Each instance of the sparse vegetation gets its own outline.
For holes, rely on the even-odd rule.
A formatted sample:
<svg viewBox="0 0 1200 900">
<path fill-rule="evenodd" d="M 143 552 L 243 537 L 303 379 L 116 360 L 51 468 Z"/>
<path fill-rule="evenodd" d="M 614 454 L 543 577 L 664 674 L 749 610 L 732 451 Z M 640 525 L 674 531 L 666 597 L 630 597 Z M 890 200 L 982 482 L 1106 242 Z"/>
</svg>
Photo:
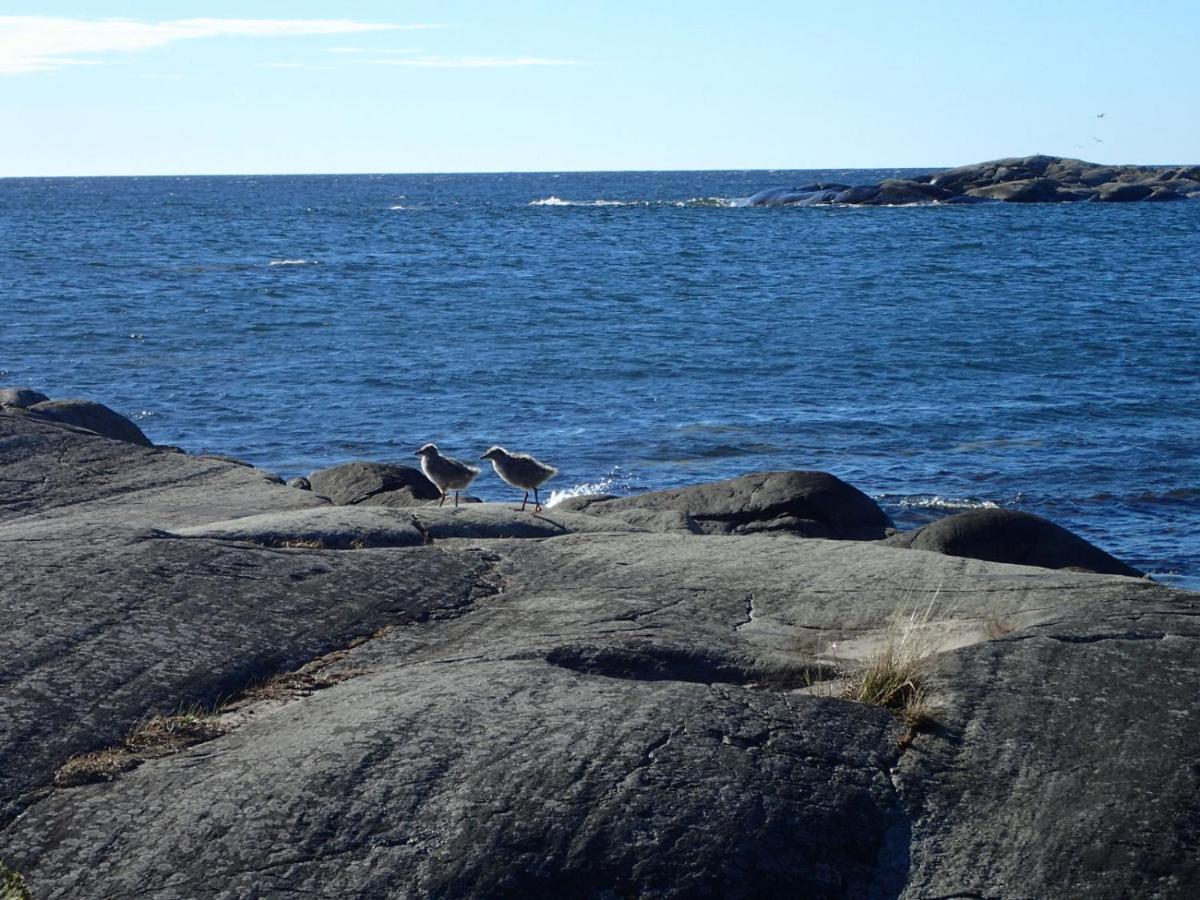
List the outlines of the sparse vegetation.
<svg viewBox="0 0 1200 900">
<path fill-rule="evenodd" d="M 933 658 L 937 649 L 929 624 L 938 595 L 936 591 L 924 608 L 902 606 L 897 612 L 880 646 L 865 658 L 863 667 L 847 681 L 844 697 L 855 701 L 885 707 L 895 711 L 910 730 L 902 744 L 911 741 L 912 731 L 932 722 L 936 699 L 932 678 Z"/>
<path fill-rule="evenodd" d="M 110 781 L 118 774 L 135 768 L 146 760 L 167 755 L 189 746 L 210 740 L 223 734 L 225 730 L 215 712 L 201 707 L 188 707 L 174 714 L 153 716 L 136 726 L 118 746 L 73 757 L 57 770 L 54 777 L 54 784 L 63 787 Z"/>
<path fill-rule="evenodd" d="M 0 900 L 32 900 L 32 896 L 23 877 L 0 860 Z"/>
<path fill-rule="evenodd" d="M 59 788 L 113 780 L 119 774 L 137 767 L 144 761 L 168 755 L 183 749 L 218 737 L 237 725 L 238 719 L 235 713 L 246 706 L 263 701 L 287 701 L 299 698 L 362 674 L 360 669 L 325 670 L 347 656 L 344 650 L 331 653 L 312 661 L 298 670 L 276 674 L 254 684 L 214 709 L 196 705 L 185 707 L 170 715 L 156 715 L 141 722 L 116 746 L 72 757 L 55 772 L 54 782 Z"/>
</svg>

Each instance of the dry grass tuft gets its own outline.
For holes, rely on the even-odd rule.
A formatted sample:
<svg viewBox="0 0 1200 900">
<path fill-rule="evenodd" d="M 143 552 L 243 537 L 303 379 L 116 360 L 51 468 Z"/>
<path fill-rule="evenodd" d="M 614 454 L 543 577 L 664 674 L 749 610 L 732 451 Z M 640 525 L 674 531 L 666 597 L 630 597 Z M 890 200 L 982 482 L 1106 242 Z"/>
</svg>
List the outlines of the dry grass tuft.
<svg viewBox="0 0 1200 900">
<path fill-rule="evenodd" d="M 282 549 L 306 549 L 319 550 L 328 549 L 326 542 L 321 539 L 292 539 L 278 541 L 275 546 Z"/>
<path fill-rule="evenodd" d="M 54 783 L 61 787 L 111 781 L 119 774 L 137 767 L 146 760 L 165 756 L 187 747 L 216 738 L 226 731 L 215 712 L 199 707 L 190 707 L 171 715 L 154 716 L 139 724 L 117 746 L 72 757 L 57 770 L 54 776 Z"/>
<path fill-rule="evenodd" d="M 936 591 L 924 608 L 899 608 L 881 646 L 866 658 L 862 667 L 847 683 L 844 696 L 850 700 L 884 707 L 895 711 L 911 732 L 934 721 L 936 693 L 932 683 L 933 660 L 937 650 L 936 638 L 929 624 L 938 595 Z"/>
</svg>

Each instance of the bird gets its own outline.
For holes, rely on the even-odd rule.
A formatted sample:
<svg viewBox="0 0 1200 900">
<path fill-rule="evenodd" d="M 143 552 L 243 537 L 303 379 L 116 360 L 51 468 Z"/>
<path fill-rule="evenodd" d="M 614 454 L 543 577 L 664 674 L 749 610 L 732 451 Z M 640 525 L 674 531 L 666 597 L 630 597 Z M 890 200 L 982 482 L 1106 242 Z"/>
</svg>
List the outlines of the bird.
<svg viewBox="0 0 1200 900">
<path fill-rule="evenodd" d="M 424 474 L 441 492 L 439 507 L 443 505 L 449 490 L 454 490 L 454 504 L 457 509 L 459 502 L 459 491 L 466 488 L 480 472 L 479 468 L 472 466 L 453 458 L 442 455 L 434 443 L 427 443 L 416 451 L 415 455 L 421 457 L 421 469 Z"/>
<path fill-rule="evenodd" d="M 1098 143 L 1104 143 L 1104 142 L 1101 138 L 1094 136 L 1093 135 L 1093 140 Z"/>
<path fill-rule="evenodd" d="M 480 458 L 490 460 L 498 476 L 507 483 L 525 491 L 522 507 L 517 511 L 524 511 L 527 503 L 529 491 L 533 490 L 535 497 L 535 513 L 542 510 L 537 490 L 540 486 L 559 472 L 556 468 L 540 461 L 525 453 L 512 453 L 500 446 L 493 446 Z"/>
<path fill-rule="evenodd" d="M 1102 112 L 1102 113 L 1096 115 L 1097 118 L 1104 118 L 1106 114 L 1107 113 Z"/>
</svg>

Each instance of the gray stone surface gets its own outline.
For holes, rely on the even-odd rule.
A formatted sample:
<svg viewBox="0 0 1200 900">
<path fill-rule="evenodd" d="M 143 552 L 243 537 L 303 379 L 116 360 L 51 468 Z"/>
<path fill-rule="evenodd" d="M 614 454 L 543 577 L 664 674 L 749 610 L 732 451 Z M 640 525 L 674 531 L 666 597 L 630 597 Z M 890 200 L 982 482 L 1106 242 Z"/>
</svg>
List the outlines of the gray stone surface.
<svg viewBox="0 0 1200 900">
<path fill-rule="evenodd" d="M 891 536 L 886 542 L 892 545 L 998 562 L 1058 569 L 1068 568 L 1099 573 L 1139 577 L 1143 574 L 1064 528 L 1033 514 L 1016 510 L 990 508 L 969 510 L 938 520 L 907 533 Z"/>
<path fill-rule="evenodd" d="M 1200 722 L 1195 714 L 1200 598 L 1140 579 L 1010 565 L 866 542 L 747 532 L 742 526 L 797 515 L 776 509 L 768 483 L 747 494 L 719 484 L 648 509 L 602 501 L 532 517 L 499 504 L 405 509 L 324 505 L 307 492 L 262 483 L 253 470 L 113 442 L 34 419 L 0 417 L 0 787 L 0 858 L 23 874 L 38 898 L 315 896 L 612 897 L 1195 897 L 1200 890 Z M 53 772 L 69 755 L 114 744 L 143 716 L 217 698 L 339 647 L 328 688 L 303 696 L 238 705 L 220 715 L 226 735 L 144 764 L 103 784 L 50 788 Z M 912 734 L 888 711 L 841 700 L 840 678 L 902 635 L 933 654 L 935 724 Z M 327 550 L 262 546 L 297 539 L 371 549 Z M 699 525 L 731 534 L 693 534 Z"/>
<path fill-rule="evenodd" d="M 268 511 L 319 506 L 325 503 L 310 493 L 281 486 L 260 471 L 218 460 L 193 458 L 177 452 L 105 439 L 71 426 L 0 412 L 0 532 L 20 538 L 67 527 L 101 540 L 106 529 L 181 527 Z"/>
<path fill-rule="evenodd" d="M 197 537 L 246 542 L 272 547 L 305 546 L 315 549 L 361 549 L 377 547 L 410 547 L 445 540 L 552 537 L 579 532 L 632 532 L 644 530 L 618 519 L 547 510 L 539 514 L 517 511 L 505 504 L 476 503 L 456 508 L 452 506 L 393 509 L 365 505 L 325 507 L 264 514 L 178 529 L 174 533 L 182 537 Z"/>
<path fill-rule="evenodd" d="M 328 497 L 335 505 L 349 505 L 372 502 L 376 505 L 416 505 L 424 501 L 441 499 L 441 492 L 415 467 L 365 461 L 356 461 L 313 472 L 308 478 L 313 493 Z M 406 498 L 408 502 L 398 502 Z"/>
<path fill-rule="evenodd" d="M 1196 700 L 1200 660 L 1200 596 L 1177 595 L 1168 603 L 1112 603 L 948 654 L 938 669 L 948 696 L 939 730 L 918 736 L 898 764 L 895 780 L 914 816 L 907 897 L 1132 897 L 1185 898 L 1200 896 L 1200 774 Z"/>
<path fill-rule="evenodd" d="M 755 473 L 726 481 L 618 498 L 602 495 L 573 497 L 557 504 L 555 508 L 605 515 L 631 510 L 674 511 L 689 516 L 696 528 L 705 533 L 747 533 L 757 531 L 787 531 L 810 536 L 868 540 L 882 538 L 893 523 L 876 503 L 856 488 L 827 473 L 793 471 Z"/>
<path fill-rule="evenodd" d="M 27 408 L 40 417 L 86 429 L 108 438 L 144 446 L 152 446 L 151 442 L 136 424 L 103 404 L 85 399 L 44 400 Z"/>
</svg>

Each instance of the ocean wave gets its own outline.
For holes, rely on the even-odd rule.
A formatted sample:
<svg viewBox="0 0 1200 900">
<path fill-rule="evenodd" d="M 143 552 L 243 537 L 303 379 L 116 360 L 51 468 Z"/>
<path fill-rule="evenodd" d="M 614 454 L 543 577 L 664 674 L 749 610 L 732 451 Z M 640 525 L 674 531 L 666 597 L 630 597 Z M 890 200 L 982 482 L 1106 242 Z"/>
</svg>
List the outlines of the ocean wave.
<svg viewBox="0 0 1200 900">
<path fill-rule="evenodd" d="M 997 509 L 1005 507 L 1009 504 L 978 498 L 961 498 L 943 497 L 939 495 L 905 495 L 900 497 L 884 495 L 874 498 L 882 502 L 885 502 L 903 509 L 942 510 Z"/>
<path fill-rule="evenodd" d="M 598 199 L 588 200 L 568 200 L 553 196 L 532 201 L 527 205 L 534 206 L 588 207 L 611 207 L 642 206 L 649 205 L 648 201 L 629 201 Z"/>
<path fill-rule="evenodd" d="M 615 469 L 608 475 L 591 482 L 583 482 L 562 490 L 553 490 L 545 505 L 552 507 L 572 497 L 594 494 L 621 494 L 630 492 L 633 484 L 633 476 Z"/>
<path fill-rule="evenodd" d="M 298 259 L 283 258 L 279 259 L 273 259 L 267 264 L 270 266 L 290 266 L 313 265 L 317 265 L 319 261 L 306 259 Z"/>
<path fill-rule="evenodd" d="M 530 201 L 528 206 L 571 207 L 628 207 L 729 208 L 747 205 L 744 199 L 717 197 L 698 197 L 685 200 L 623 200 L 601 199 L 571 200 L 552 195 L 548 197 Z"/>
</svg>

